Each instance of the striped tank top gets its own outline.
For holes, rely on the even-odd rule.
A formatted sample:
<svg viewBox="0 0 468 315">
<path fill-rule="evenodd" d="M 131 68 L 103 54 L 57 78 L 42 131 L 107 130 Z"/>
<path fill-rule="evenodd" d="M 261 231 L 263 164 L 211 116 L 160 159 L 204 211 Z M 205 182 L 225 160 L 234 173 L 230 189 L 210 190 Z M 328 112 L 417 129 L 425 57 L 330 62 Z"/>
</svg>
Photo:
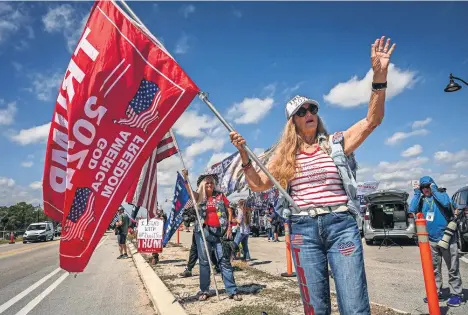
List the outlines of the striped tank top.
<svg viewBox="0 0 468 315">
<path fill-rule="evenodd" d="M 305 210 L 318 207 L 342 205 L 347 203 L 348 198 L 343 186 L 338 169 L 330 156 L 326 154 L 318 147 L 313 153 L 309 153 L 301 152 L 296 155 L 296 173 L 294 179 L 290 182 L 291 196 L 301 210 Z"/>
</svg>

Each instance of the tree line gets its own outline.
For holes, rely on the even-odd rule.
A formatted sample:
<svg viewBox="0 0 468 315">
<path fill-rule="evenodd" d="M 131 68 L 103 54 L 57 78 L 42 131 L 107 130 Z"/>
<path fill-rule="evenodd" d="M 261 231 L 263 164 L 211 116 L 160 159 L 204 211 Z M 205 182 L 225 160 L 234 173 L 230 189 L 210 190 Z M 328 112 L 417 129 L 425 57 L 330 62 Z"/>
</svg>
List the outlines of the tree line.
<svg viewBox="0 0 468 315">
<path fill-rule="evenodd" d="M 32 223 L 47 221 L 51 221 L 54 223 L 54 227 L 59 223 L 52 220 L 52 219 L 45 215 L 44 210 L 40 207 L 34 206 L 25 202 L 20 202 L 16 204 L 9 206 L 0 206 L 0 231 L 24 231 Z"/>
</svg>

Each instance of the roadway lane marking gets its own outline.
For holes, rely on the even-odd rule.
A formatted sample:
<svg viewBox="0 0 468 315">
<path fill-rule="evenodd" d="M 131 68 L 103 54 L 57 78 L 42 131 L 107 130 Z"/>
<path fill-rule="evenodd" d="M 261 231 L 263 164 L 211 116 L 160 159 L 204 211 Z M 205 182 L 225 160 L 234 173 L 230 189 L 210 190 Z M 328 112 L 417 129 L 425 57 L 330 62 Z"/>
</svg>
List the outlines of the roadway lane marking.
<svg viewBox="0 0 468 315">
<path fill-rule="evenodd" d="M 468 263 L 468 258 L 464 257 L 460 257 L 460 259 L 466 263 Z"/>
<path fill-rule="evenodd" d="M 18 312 L 16 315 L 26 315 L 32 310 L 48 295 L 70 275 L 70 273 L 66 272 L 59 278 L 47 288 L 37 296 Z"/>
<path fill-rule="evenodd" d="M 47 243 L 45 244 L 39 244 L 35 246 L 25 247 L 27 248 L 17 249 L 18 250 L 13 249 L 12 251 L 8 251 L 4 253 L 0 253 L 0 258 L 11 256 L 16 254 L 28 251 L 31 251 L 38 248 L 41 248 L 53 245 L 58 243 Z"/>
<path fill-rule="evenodd" d="M 14 297 L 2 305 L 0 307 L 0 314 L 2 313 L 17 302 L 34 290 L 45 282 L 60 271 L 61 269 L 62 268 L 58 268 L 53 271 L 35 283 L 31 286 Z"/>
<path fill-rule="evenodd" d="M 70 273 L 66 272 L 58 279 L 51 285 L 30 302 L 22 309 L 15 315 L 25 315 L 29 313 L 35 307 L 62 282 L 67 278 Z M 16 296 L 0 306 L 0 314 L 20 300 L 28 294 L 34 290 L 57 273 L 62 269 L 60 267 L 55 270 Z M 97 244 L 96 250 L 107 240 L 109 236 L 104 237 L 98 245 Z"/>
</svg>

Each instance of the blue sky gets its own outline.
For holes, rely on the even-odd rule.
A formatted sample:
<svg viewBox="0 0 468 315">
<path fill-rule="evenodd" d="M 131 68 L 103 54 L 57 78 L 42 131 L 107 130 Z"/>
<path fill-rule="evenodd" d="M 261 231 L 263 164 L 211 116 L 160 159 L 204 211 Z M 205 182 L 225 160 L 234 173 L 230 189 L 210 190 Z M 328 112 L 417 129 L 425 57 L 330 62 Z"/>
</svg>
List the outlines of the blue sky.
<svg viewBox="0 0 468 315">
<path fill-rule="evenodd" d="M 443 93 L 450 72 L 468 80 L 468 42 L 463 36 L 467 33 L 468 3 L 458 2 L 326 3 L 308 2 L 129 2 L 130 6 L 161 41 L 202 90 L 207 92 L 218 109 L 246 138 L 250 147 L 258 152 L 271 146 L 278 138 L 285 122 L 284 105 L 288 98 L 296 94 L 302 94 L 320 101 L 320 113 L 330 132 L 344 130 L 366 115 L 371 80 L 369 55 L 371 42 L 381 35 L 389 36 L 398 44 L 392 60 L 384 122 L 355 153 L 360 164 L 359 180 L 381 179 L 381 187 L 409 189 L 409 181 L 429 174 L 451 192 L 468 182 L 468 147 L 466 127 L 468 87 L 456 93 Z M 0 2 L 0 87 L 0 144 L 3 149 L 0 167 L 0 205 L 21 201 L 40 202 L 45 142 L 59 84 L 93 2 Z M 226 132 L 204 104 L 196 98 L 174 127 L 180 145 L 192 175 L 196 176 L 210 163 L 218 161 L 234 151 Z M 181 168 L 178 156 L 162 161 L 159 170 L 159 200 L 172 199 L 175 171 Z"/>
</svg>

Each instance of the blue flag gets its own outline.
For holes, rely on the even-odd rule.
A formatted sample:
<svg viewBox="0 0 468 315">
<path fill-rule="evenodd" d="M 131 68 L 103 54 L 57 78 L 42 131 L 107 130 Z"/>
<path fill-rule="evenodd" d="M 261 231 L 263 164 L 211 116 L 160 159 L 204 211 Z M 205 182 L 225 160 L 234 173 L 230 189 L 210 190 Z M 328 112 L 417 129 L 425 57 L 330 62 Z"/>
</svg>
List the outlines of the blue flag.
<svg viewBox="0 0 468 315">
<path fill-rule="evenodd" d="M 184 207 L 189 200 L 190 199 L 189 194 L 185 186 L 185 181 L 178 171 L 177 173 L 177 178 L 174 195 L 172 208 L 169 216 L 164 227 L 164 231 L 163 246 L 165 246 L 179 227 L 183 220 Z"/>
</svg>

